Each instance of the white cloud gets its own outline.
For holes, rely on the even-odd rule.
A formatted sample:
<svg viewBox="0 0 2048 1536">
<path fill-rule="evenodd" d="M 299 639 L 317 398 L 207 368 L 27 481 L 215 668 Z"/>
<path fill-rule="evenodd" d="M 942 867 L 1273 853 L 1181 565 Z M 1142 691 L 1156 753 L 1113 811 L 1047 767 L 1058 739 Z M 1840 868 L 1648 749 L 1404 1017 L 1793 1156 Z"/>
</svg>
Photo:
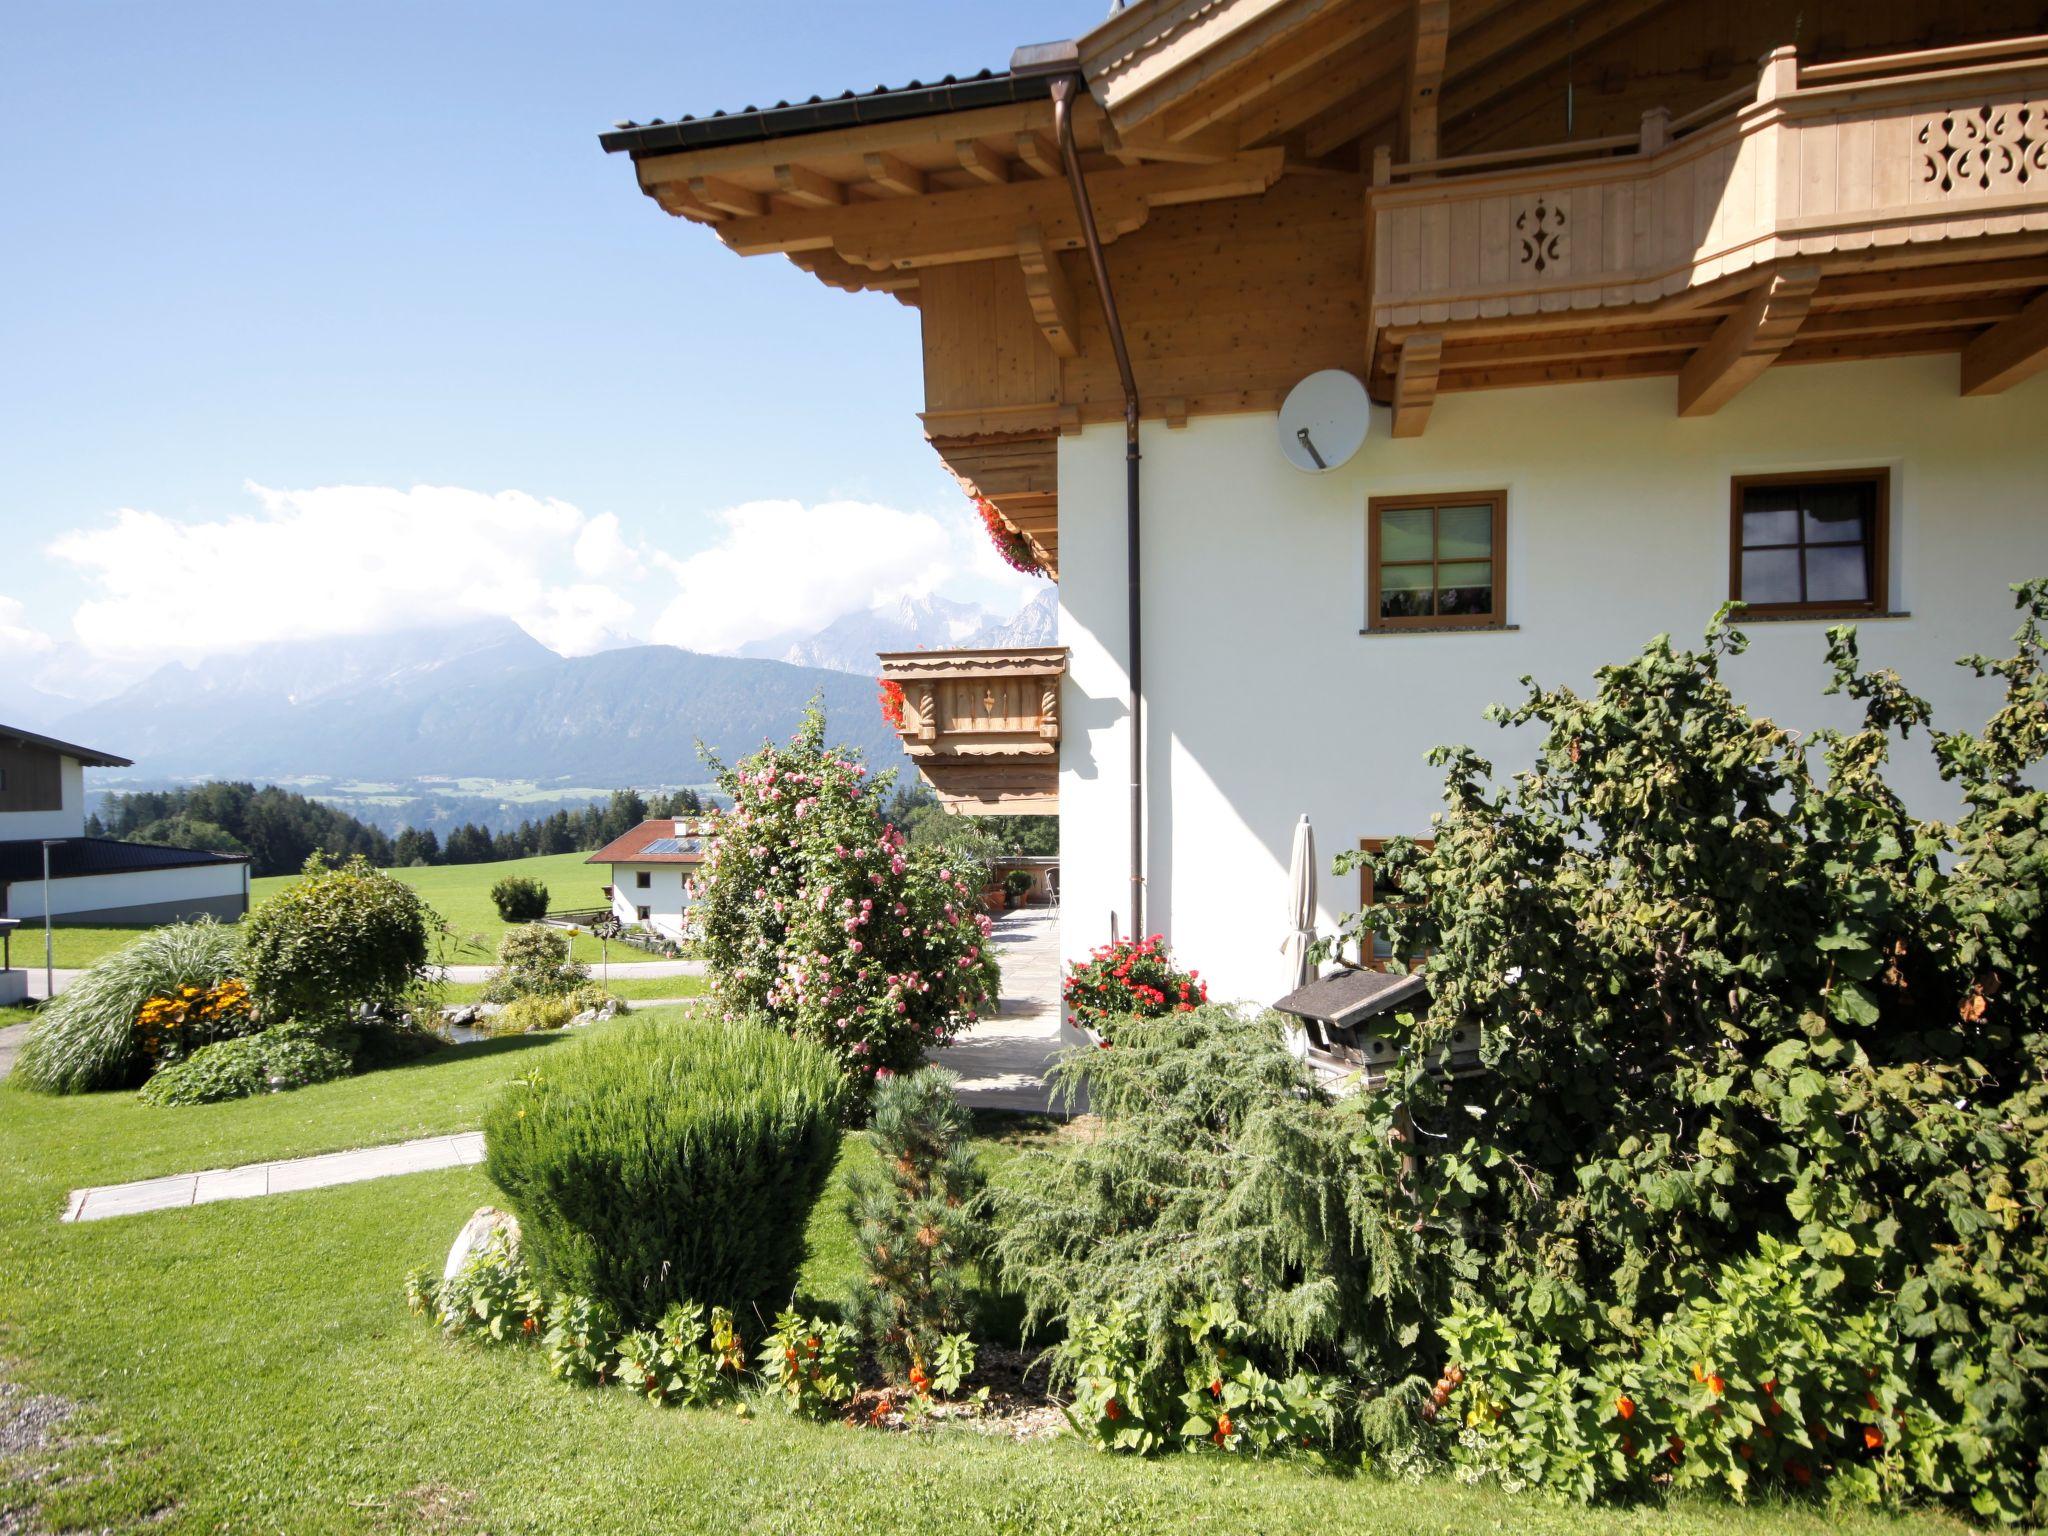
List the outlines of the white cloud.
<svg viewBox="0 0 2048 1536">
<path fill-rule="evenodd" d="M 492 494 L 455 487 L 341 486 L 295 491 L 249 485 L 261 511 L 201 522 L 177 522 L 152 512 L 122 508 L 107 525 L 65 534 L 48 546 L 50 555 L 77 568 L 96 591 L 73 615 L 77 640 L 96 657 L 139 660 L 209 655 L 276 641 L 374 633 L 448 620 L 493 616 L 512 619 L 553 649 L 584 654 L 631 637 L 633 604 L 593 578 L 628 573 L 633 557 L 614 515 L 588 516 L 570 503 L 514 491 Z"/>
<path fill-rule="evenodd" d="M 753 501 L 718 514 L 724 533 L 715 545 L 681 560 L 661 554 L 657 562 L 675 578 L 679 591 L 652 626 L 651 639 L 698 651 L 731 652 L 750 641 L 793 632 L 812 633 L 844 615 L 896 597 L 927 594 L 961 571 L 957 534 L 936 516 L 857 501 L 832 501 L 809 506 L 793 500 Z"/>
<path fill-rule="evenodd" d="M 0 595 L 0 668 L 10 668 L 42 661 L 56 649 L 54 638 L 28 624 L 24 605 L 17 599 Z"/>
</svg>

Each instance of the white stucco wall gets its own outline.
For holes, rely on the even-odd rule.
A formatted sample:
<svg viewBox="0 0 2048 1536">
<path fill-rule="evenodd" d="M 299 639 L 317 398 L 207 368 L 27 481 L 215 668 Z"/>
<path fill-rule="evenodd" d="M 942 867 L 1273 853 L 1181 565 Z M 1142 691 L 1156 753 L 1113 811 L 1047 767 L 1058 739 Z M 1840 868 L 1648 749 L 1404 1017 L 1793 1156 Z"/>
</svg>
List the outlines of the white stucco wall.
<svg viewBox="0 0 2048 1536">
<path fill-rule="evenodd" d="M 1960 399 L 1953 356 L 1774 369 L 1711 419 L 1678 420 L 1672 379 L 1456 394 L 1440 399 L 1423 438 L 1393 441 L 1382 412 L 1366 448 L 1339 472 L 1310 478 L 1284 463 L 1271 414 L 1198 418 L 1182 429 L 1144 427 L 1144 624 L 1148 817 L 1147 924 L 1211 980 L 1217 997 L 1278 996 L 1291 826 L 1306 811 L 1318 834 L 1324 930 L 1356 903 L 1356 877 L 1332 878 L 1327 860 L 1361 838 L 1426 833 L 1442 784 L 1423 756 L 1435 743 L 1472 742 L 1504 772 L 1526 764 L 1531 746 L 1481 720 L 1486 704 L 1521 697 L 1520 676 L 1583 687 L 1598 664 L 1628 657 L 1659 631 L 1691 642 L 1727 594 L 1731 475 L 1887 465 L 1892 471 L 1891 606 L 1912 614 L 1860 626 L 1866 664 L 1897 667 L 1949 728 L 1981 724 L 1997 693 L 1951 664 L 1971 650 L 2004 655 L 2015 622 L 2008 585 L 2048 569 L 2048 376 L 1988 399 Z M 1063 951 L 1070 960 L 1106 939 L 1111 911 L 1129 924 L 1123 439 L 1119 426 L 1099 426 L 1060 440 L 1061 642 L 1072 649 L 1062 706 Z M 1503 489 L 1508 501 L 1506 632 L 1363 637 L 1368 496 Z M 1824 620 L 1753 625 L 1751 649 L 1726 674 L 1752 707 L 1794 727 L 1851 721 L 1843 701 L 1824 699 Z M 1895 782 L 1924 810 L 1954 808 L 1916 736 L 1899 755 Z"/>
<path fill-rule="evenodd" d="M 55 879 L 50 884 L 50 907 L 55 918 L 76 918 L 110 910 L 241 898 L 244 891 L 246 865 L 229 863 Z M 39 879 L 14 882 L 6 889 L 7 915 L 26 920 L 43 918 L 43 885 Z M 17 932 L 17 946 L 24 941 Z"/>
<path fill-rule="evenodd" d="M 83 836 L 86 811 L 83 767 L 76 758 L 64 757 L 61 761 L 61 807 L 55 810 L 40 812 L 0 812 L 0 841 L 34 838 L 67 838 Z"/>
<path fill-rule="evenodd" d="M 687 881 L 697 873 L 698 866 L 670 864 L 613 864 L 612 868 L 613 912 L 620 922 L 630 925 L 640 922 L 637 909 L 644 905 L 651 911 L 646 926 L 672 940 L 683 938 L 685 914 L 694 903 L 685 889 Z M 649 889 L 638 889 L 636 875 L 644 871 L 650 876 Z"/>
</svg>

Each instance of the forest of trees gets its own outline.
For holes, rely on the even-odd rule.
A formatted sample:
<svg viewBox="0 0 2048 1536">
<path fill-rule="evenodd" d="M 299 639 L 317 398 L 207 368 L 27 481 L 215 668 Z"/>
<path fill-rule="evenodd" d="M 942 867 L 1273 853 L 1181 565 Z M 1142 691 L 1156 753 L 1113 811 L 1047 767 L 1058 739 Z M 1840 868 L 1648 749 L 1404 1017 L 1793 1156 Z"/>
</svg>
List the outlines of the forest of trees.
<svg viewBox="0 0 2048 1536">
<path fill-rule="evenodd" d="M 107 794 L 101 811 L 88 818 L 87 834 L 248 855 L 254 876 L 296 873 L 316 848 L 336 857 L 360 853 L 380 867 L 468 864 L 596 850 L 647 818 L 702 815 L 707 807 L 694 789 L 647 795 L 627 787 L 577 810 L 561 809 L 495 833 L 474 821 L 456 825 L 443 837 L 431 829 L 403 828 L 395 837 L 323 802 L 278 787 L 236 782 L 212 782 L 175 790 Z M 916 842 L 951 845 L 984 861 L 1003 854 L 1058 854 L 1058 822 L 1053 816 L 981 818 L 946 815 L 928 787 L 916 781 L 898 787 L 886 814 Z"/>
<path fill-rule="evenodd" d="M 395 838 L 327 804 L 278 787 L 226 782 L 211 782 L 178 790 L 111 793 L 85 826 L 88 835 L 248 855 L 255 876 L 296 873 L 316 848 L 338 857 L 361 853 L 379 867 L 475 863 L 545 854 L 593 851 L 647 818 L 702 814 L 704 806 L 694 789 L 644 796 L 635 789 L 620 790 L 578 811 L 561 810 L 496 834 L 472 822 L 451 829 L 444 843 L 432 830 L 402 829 Z"/>
</svg>

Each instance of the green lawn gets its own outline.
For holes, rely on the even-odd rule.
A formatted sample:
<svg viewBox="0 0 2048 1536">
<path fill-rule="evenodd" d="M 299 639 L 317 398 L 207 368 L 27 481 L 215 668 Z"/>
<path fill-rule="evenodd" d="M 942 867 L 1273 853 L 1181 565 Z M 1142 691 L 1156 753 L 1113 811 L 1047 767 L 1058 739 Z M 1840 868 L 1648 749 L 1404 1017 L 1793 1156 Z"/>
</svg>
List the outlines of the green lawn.
<svg viewBox="0 0 2048 1536">
<path fill-rule="evenodd" d="M 42 1486 L 44 1527 L 193 1532 L 585 1532 L 608 1536 L 656 1532 L 814 1533 L 909 1529 L 951 1533 L 1157 1531 L 1650 1533 L 1654 1536 L 1927 1536 L 1961 1529 L 1948 1520 L 1692 1505 L 1657 1511 L 1594 1513 L 1442 1483 L 1417 1486 L 1191 1455 L 1147 1463 L 1098 1455 L 1071 1443 L 1018 1447 L 954 1430 L 935 1440 L 655 1407 L 616 1391 L 575 1391 L 549 1379 L 532 1353 L 450 1344 L 404 1311 L 399 1285 L 409 1267 L 439 1263 L 459 1222 L 493 1194 L 480 1170 L 457 1170 L 66 1227 L 55 1220 L 70 1187 L 470 1127 L 492 1091 L 560 1047 L 559 1035 L 468 1046 L 402 1069 L 243 1103 L 172 1111 L 146 1109 L 127 1094 L 52 1100 L 0 1089 L 0 1369 L 35 1390 L 67 1394 L 87 1404 L 60 1481 Z M 813 1218 L 805 1293 L 833 1295 L 853 1263 L 850 1235 L 830 1193 Z M 986 1120 L 984 1146 L 998 1156 L 1040 1130 L 1029 1121 L 1003 1136 Z M 19 1467 L 0 1471 L 0 1510 L 29 1498 Z"/>
<path fill-rule="evenodd" d="M 687 998 L 702 996 L 707 988 L 704 978 L 687 976 L 642 977 L 632 975 L 628 969 L 615 963 L 611 971 L 610 991 L 629 1001 Z M 443 988 L 446 1001 L 452 1004 L 481 1001 L 486 983 L 447 983 Z M 591 968 L 593 980 L 597 980 L 602 972 L 594 963 Z"/>
<path fill-rule="evenodd" d="M 603 905 L 602 887 L 609 878 L 608 866 L 587 864 L 587 854 L 574 853 L 478 864 L 399 869 L 390 872 L 415 887 L 465 941 L 479 935 L 483 943 L 467 945 L 449 958 L 455 963 L 491 963 L 496 944 L 509 925 L 499 918 L 489 898 L 490 887 L 510 873 L 538 879 L 548 888 L 554 908 L 566 910 Z M 54 931 L 56 967 L 82 968 L 133 940 L 143 927 L 57 926 Z M 12 954 L 15 967 L 32 970 L 43 965 L 44 947 L 41 929 L 23 929 L 13 936 Z M 259 903 L 299 879 L 296 875 L 265 877 L 251 881 L 251 903 Z M 601 961 L 601 945 L 585 933 L 572 939 L 573 957 L 595 966 Z M 655 957 L 625 944 L 610 944 L 611 963 L 621 967 Z"/>
</svg>

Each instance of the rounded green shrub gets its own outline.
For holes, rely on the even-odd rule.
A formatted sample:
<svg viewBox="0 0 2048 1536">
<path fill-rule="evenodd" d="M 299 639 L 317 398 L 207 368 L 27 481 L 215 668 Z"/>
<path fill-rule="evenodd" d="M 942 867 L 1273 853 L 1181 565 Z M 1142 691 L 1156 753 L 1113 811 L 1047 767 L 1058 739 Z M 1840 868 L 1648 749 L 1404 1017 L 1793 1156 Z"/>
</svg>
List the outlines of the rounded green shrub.
<svg viewBox="0 0 2048 1536">
<path fill-rule="evenodd" d="M 487 1001 L 508 1003 L 524 997 L 562 997 L 589 981 L 588 967 L 572 959 L 570 937 L 565 931 L 536 922 L 506 931 L 496 951 L 502 966 L 487 981 L 484 996 Z"/>
<path fill-rule="evenodd" d="M 546 1285 L 611 1305 L 630 1325 L 650 1322 L 677 1300 L 727 1306 L 740 1316 L 769 1315 L 787 1302 L 802 1260 L 807 1215 L 835 1165 L 845 1088 L 834 1058 L 823 1048 L 751 1022 L 714 1022 L 633 1019 L 560 1049 L 528 1078 L 511 1084 L 485 1115 L 486 1169 L 521 1220 L 523 1242 Z"/>
<path fill-rule="evenodd" d="M 268 1019 L 340 1021 L 364 1006 L 397 1005 L 423 978 L 429 965 L 429 937 L 438 920 L 412 887 L 372 867 L 360 855 L 332 868 L 318 852 L 308 860 L 302 878 L 256 908 L 245 923 L 247 978 Z"/>
<path fill-rule="evenodd" d="M 149 1064 L 136 1034 L 137 1019 L 149 998 L 176 995 L 185 986 L 209 989 L 241 972 L 240 940 L 236 930 L 208 921 L 157 928 L 97 962 L 36 1015 L 13 1072 L 24 1086 L 43 1092 L 72 1093 L 128 1086 L 146 1075 Z"/>
<path fill-rule="evenodd" d="M 346 1075 L 352 1066 L 350 1056 L 312 1034 L 289 1028 L 277 1028 L 255 1035 L 217 1042 L 154 1075 L 141 1089 L 141 1100 L 156 1107 L 174 1107 L 236 1099 L 264 1092 L 288 1090 Z"/>
<path fill-rule="evenodd" d="M 491 887 L 490 898 L 503 921 L 521 923 L 537 921 L 546 915 L 550 898 L 546 885 L 529 876 L 511 875 L 501 879 Z"/>
</svg>

